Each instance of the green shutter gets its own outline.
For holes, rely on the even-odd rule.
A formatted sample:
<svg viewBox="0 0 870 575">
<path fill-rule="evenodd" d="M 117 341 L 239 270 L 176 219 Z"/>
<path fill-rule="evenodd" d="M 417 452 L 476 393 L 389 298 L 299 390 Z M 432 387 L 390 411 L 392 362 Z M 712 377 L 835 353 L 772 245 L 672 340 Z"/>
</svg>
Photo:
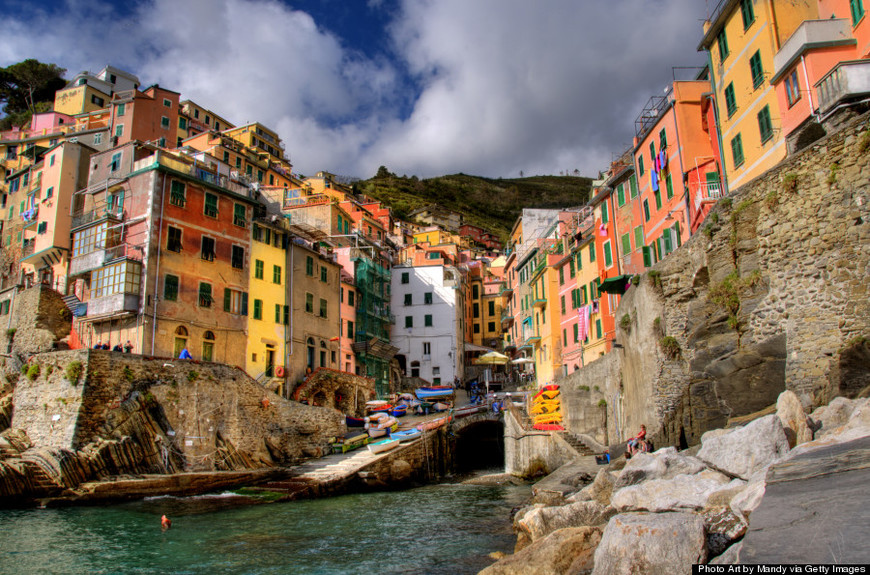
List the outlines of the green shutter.
<svg viewBox="0 0 870 575">
<path fill-rule="evenodd" d="M 608 207 L 607 200 L 606 200 L 602 203 L 601 208 L 601 217 L 602 223 L 606 224 L 609 220 L 608 211 Z"/>
<path fill-rule="evenodd" d="M 589 246 L 589 261 L 592 262 L 596 261 L 596 252 L 595 243 L 590 243 Z"/>
<path fill-rule="evenodd" d="M 643 230 L 643 226 L 638 226 L 634 228 L 634 238 L 635 250 L 644 245 Z"/>
<path fill-rule="evenodd" d="M 626 233 L 621 236 L 622 251 L 623 255 L 628 255 L 631 251 L 631 242 L 630 233 Z"/>
<path fill-rule="evenodd" d="M 645 172 L 644 165 L 644 160 L 643 155 L 638 155 L 637 159 L 638 161 L 638 172 L 641 177 L 643 176 Z"/>
<path fill-rule="evenodd" d="M 666 182 L 667 198 L 669 199 L 673 198 L 673 192 L 672 177 L 670 173 L 669 173 L 666 178 Z"/>
<path fill-rule="evenodd" d="M 725 89 L 724 93 L 727 113 L 729 118 L 735 113 L 737 108 L 733 83 L 732 81 Z"/>
<path fill-rule="evenodd" d="M 649 204 L 647 199 L 646 198 L 643 202 L 643 206 L 645 221 L 647 221 L 648 222 L 651 218 Z"/>
<path fill-rule="evenodd" d="M 677 248 L 681 246 L 680 228 L 680 224 L 677 220 L 673 228 L 673 233 L 675 236 L 676 246 Z"/>
<path fill-rule="evenodd" d="M 229 312 L 231 308 L 231 291 L 229 288 L 225 288 L 224 293 L 224 311 Z"/>
<path fill-rule="evenodd" d="M 599 319 L 597 320 L 596 321 L 596 334 L 598 339 L 602 338 L 603 334 L 602 329 L 602 323 L 600 319 Z"/>
<path fill-rule="evenodd" d="M 613 263 L 610 241 L 604 243 L 604 249 L 605 267 L 610 267 Z"/>
<path fill-rule="evenodd" d="M 737 133 L 737 136 L 731 140 L 732 154 L 733 161 L 736 168 L 743 164 L 744 160 L 743 150 L 742 143 L 742 135 Z"/>
<path fill-rule="evenodd" d="M 587 287 L 583 285 L 581 289 L 580 287 L 580 292 L 582 296 L 581 303 L 581 305 L 585 305 L 589 303 L 589 298 L 587 292 Z M 578 306 L 574 306 L 576 307 L 580 307 L 579 304 Z"/>
<path fill-rule="evenodd" d="M 661 192 L 661 188 L 660 186 L 659 190 L 655 191 L 654 194 L 656 206 L 656 209 L 659 210 L 662 208 Z"/>
<path fill-rule="evenodd" d="M 764 77 L 764 73 L 761 58 L 760 51 L 756 51 L 750 59 L 750 69 L 754 88 L 758 88 L 763 83 Z"/>
<path fill-rule="evenodd" d="M 638 188 L 636 176 L 632 174 L 629 179 L 630 195 L 631 198 L 636 198 L 638 195 Z"/>
<path fill-rule="evenodd" d="M 648 268 L 652 266 L 652 258 L 649 246 L 643 246 L 642 249 L 644 266 Z"/>
<path fill-rule="evenodd" d="M 624 184 L 620 184 L 617 188 L 617 198 L 618 206 L 622 207 L 625 203 L 625 199 Z"/>
<path fill-rule="evenodd" d="M 244 292 L 242 293 L 241 310 L 241 314 L 243 315 L 247 315 L 248 313 L 248 293 Z"/>
</svg>

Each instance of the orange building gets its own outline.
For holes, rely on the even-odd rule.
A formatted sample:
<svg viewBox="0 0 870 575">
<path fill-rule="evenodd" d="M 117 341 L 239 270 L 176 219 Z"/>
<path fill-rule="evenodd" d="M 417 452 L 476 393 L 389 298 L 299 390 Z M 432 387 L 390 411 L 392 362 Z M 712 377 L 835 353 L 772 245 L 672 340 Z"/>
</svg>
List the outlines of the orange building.
<svg viewBox="0 0 870 575">
<path fill-rule="evenodd" d="M 179 110 L 179 93 L 154 85 L 143 91 L 131 89 L 114 93 L 110 102 L 112 118 L 110 131 L 115 147 L 131 141 L 151 142 L 160 147 L 176 148 L 177 138 L 176 136 Z"/>
</svg>

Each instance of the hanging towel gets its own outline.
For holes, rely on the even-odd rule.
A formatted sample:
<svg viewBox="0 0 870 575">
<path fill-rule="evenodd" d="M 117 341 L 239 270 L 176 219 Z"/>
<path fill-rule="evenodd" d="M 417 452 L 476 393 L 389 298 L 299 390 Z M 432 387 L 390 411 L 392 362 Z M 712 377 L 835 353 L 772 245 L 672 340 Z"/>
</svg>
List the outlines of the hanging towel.
<svg viewBox="0 0 870 575">
<path fill-rule="evenodd" d="M 654 192 L 659 191 L 659 187 L 657 174 L 654 170 L 650 175 L 651 181 L 651 185 L 652 189 Z"/>
<path fill-rule="evenodd" d="M 589 306 L 583 306 L 577 309 L 578 315 L 578 331 L 579 341 L 585 341 L 588 329 L 587 328 L 587 319 L 586 311 Z"/>
<path fill-rule="evenodd" d="M 599 235 L 603 237 L 605 237 L 609 234 L 607 234 L 607 230 L 605 224 L 602 223 L 599 228 Z"/>
<path fill-rule="evenodd" d="M 659 160 L 660 167 L 660 171 L 666 169 L 667 165 L 667 156 L 664 149 L 659 152 L 660 159 Z"/>
</svg>

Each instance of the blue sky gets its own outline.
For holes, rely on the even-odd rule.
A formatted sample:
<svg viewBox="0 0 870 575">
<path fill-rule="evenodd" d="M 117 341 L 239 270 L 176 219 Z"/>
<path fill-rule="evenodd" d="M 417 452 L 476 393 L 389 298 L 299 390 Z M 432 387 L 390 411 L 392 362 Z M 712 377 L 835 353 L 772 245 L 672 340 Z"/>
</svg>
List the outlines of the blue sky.
<svg viewBox="0 0 870 575">
<path fill-rule="evenodd" d="M 459 172 L 495 177 L 557 173 L 578 169 L 585 175 L 594 175 L 631 144 L 635 119 L 650 96 L 660 94 L 672 79 L 672 66 L 703 66 L 707 56 L 696 51 L 709 2 L 698 0 L 327 0 L 140 0 L 123 2 L 102 0 L 0 1 L 0 66 L 32 57 L 64 66 L 70 74 L 111 64 L 134 72 L 145 85 L 159 83 L 237 123 L 259 121 L 280 132 L 297 172 L 308 173 L 324 170 L 367 179 L 383 164 L 396 173 L 426 177 Z"/>
</svg>

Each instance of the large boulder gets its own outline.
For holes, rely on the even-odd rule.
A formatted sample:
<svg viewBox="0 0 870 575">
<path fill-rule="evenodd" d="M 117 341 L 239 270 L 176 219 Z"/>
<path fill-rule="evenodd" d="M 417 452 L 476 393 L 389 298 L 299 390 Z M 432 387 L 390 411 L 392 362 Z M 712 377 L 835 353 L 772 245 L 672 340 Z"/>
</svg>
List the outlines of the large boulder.
<svg viewBox="0 0 870 575">
<path fill-rule="evenodd" d="M 712 470 L 707 470 L 695 475 L 679 475 L 670 479 L 657 479 L 623 488 L 615 492 L 610 505 L 620 513 L 628 511 L 649 511 L 654 512 L 688 510 L 699 510 L 707 507 L 709 498 L 720 491 L 726 491 L 733 496 L 734 493 L 745 486 L 745 482 L 736 479 L 730 482 L 727 476 Z"/>
<path fill-rule="evenodd" d="M 756 420 L 741 428 L 734 429 L 727 433 L 707 434 L 702 435 L 702 446 L 698 453 L 698 458 L 710 466 L 731 476 L 746 480 L 756 472 L 768 465 L 783 458 L 790 451 L 789 442 L 778 415 L 772 414 Z"/>
<path fill-rule="evenodd" d="M 593 501 L 583 501 L 556 507 L 545 507 L 534 509 L 524 514 L 522 518 L 515 522 L 515 528 L 525 533 L 532 542 L 544 537 L 557 530 L 569 527 L 577 527 L 603 525 L 615 512 L 611 509 Z"/>
<path fill-rule="evenodd" d="M 658 479 L 668 479 L 683 474 L 689 475 L 697 473 L 705 469 L 706 465 L 697 458 L 681 454 L 673 447 L 667 447 L 652 453 L 639 453 L 630 459 L 620 474 L 614 486 L 614 491 L 649 480 Z"/>
<path fill-rule="evenodd" d="M 592 575 L 613 575 L 645 573 L 691 573 L 693 564 L 705 563 L 707 555 L 704 519 L 695 513 L 680 512 L 655 514 L 639 513 L 621 514 L 612 518 L 605 529 L 594 556 L 595 567 Z"/>
<path fill-rule="evenodd" d="M 735 542 L 744 536 L 748 528 L 748 524 L 726 507 L 710 507 L 701 512 L 706 527 L 708 556 L 714 556 L 719 555 Z"/>
<path fill-rule="evenodd" d="M 795 393 L 788 389 L 779 395 L 776 406 L 776 414 L 780 420 L 789 442 L 789 446 L 792 448 L 800 444 L 813 440 L 813 432 L 810 421 L 807 416 L 800 401 Z"/>
<path fill-rule="evenodd" d="M 766 486 L 765 477 L 768 469 L 766 466 L 751 476 L 744 489 L 730 500 L 729 506 L 732 512 L 746 522 L 750 514 L 760 505 L 764 495 Z"/>
<path fill-rule="evenodd" d="M 494 564 L 481 571 L 479 575 L 560 575 L 564 574 L 581 575 L 591 573 L 593 566 L 593 554 L 601 539 L 601 527 L 573 527 L 558 530 L 539 540 L 513 555 L 505 557 Z"/>
<path fill-rule="evenodd" d="M 592 483 L 588 485 L 574 495 L 568 498 L 568 502 L 587 501 L 595 501 L 605 506 L 609 505 L 614 488 L 618 475 L 602 468 L 596 476 Z"/>
<path fill-rule="evenodd" d="M 844 397 L 836 397 L 827 405 L 818 407 L 810 416 L 815 425 L 816 429 L 815 437 L 819 438 L 846 424 L 855 408 L 855 401 Z"/>
</svg>

